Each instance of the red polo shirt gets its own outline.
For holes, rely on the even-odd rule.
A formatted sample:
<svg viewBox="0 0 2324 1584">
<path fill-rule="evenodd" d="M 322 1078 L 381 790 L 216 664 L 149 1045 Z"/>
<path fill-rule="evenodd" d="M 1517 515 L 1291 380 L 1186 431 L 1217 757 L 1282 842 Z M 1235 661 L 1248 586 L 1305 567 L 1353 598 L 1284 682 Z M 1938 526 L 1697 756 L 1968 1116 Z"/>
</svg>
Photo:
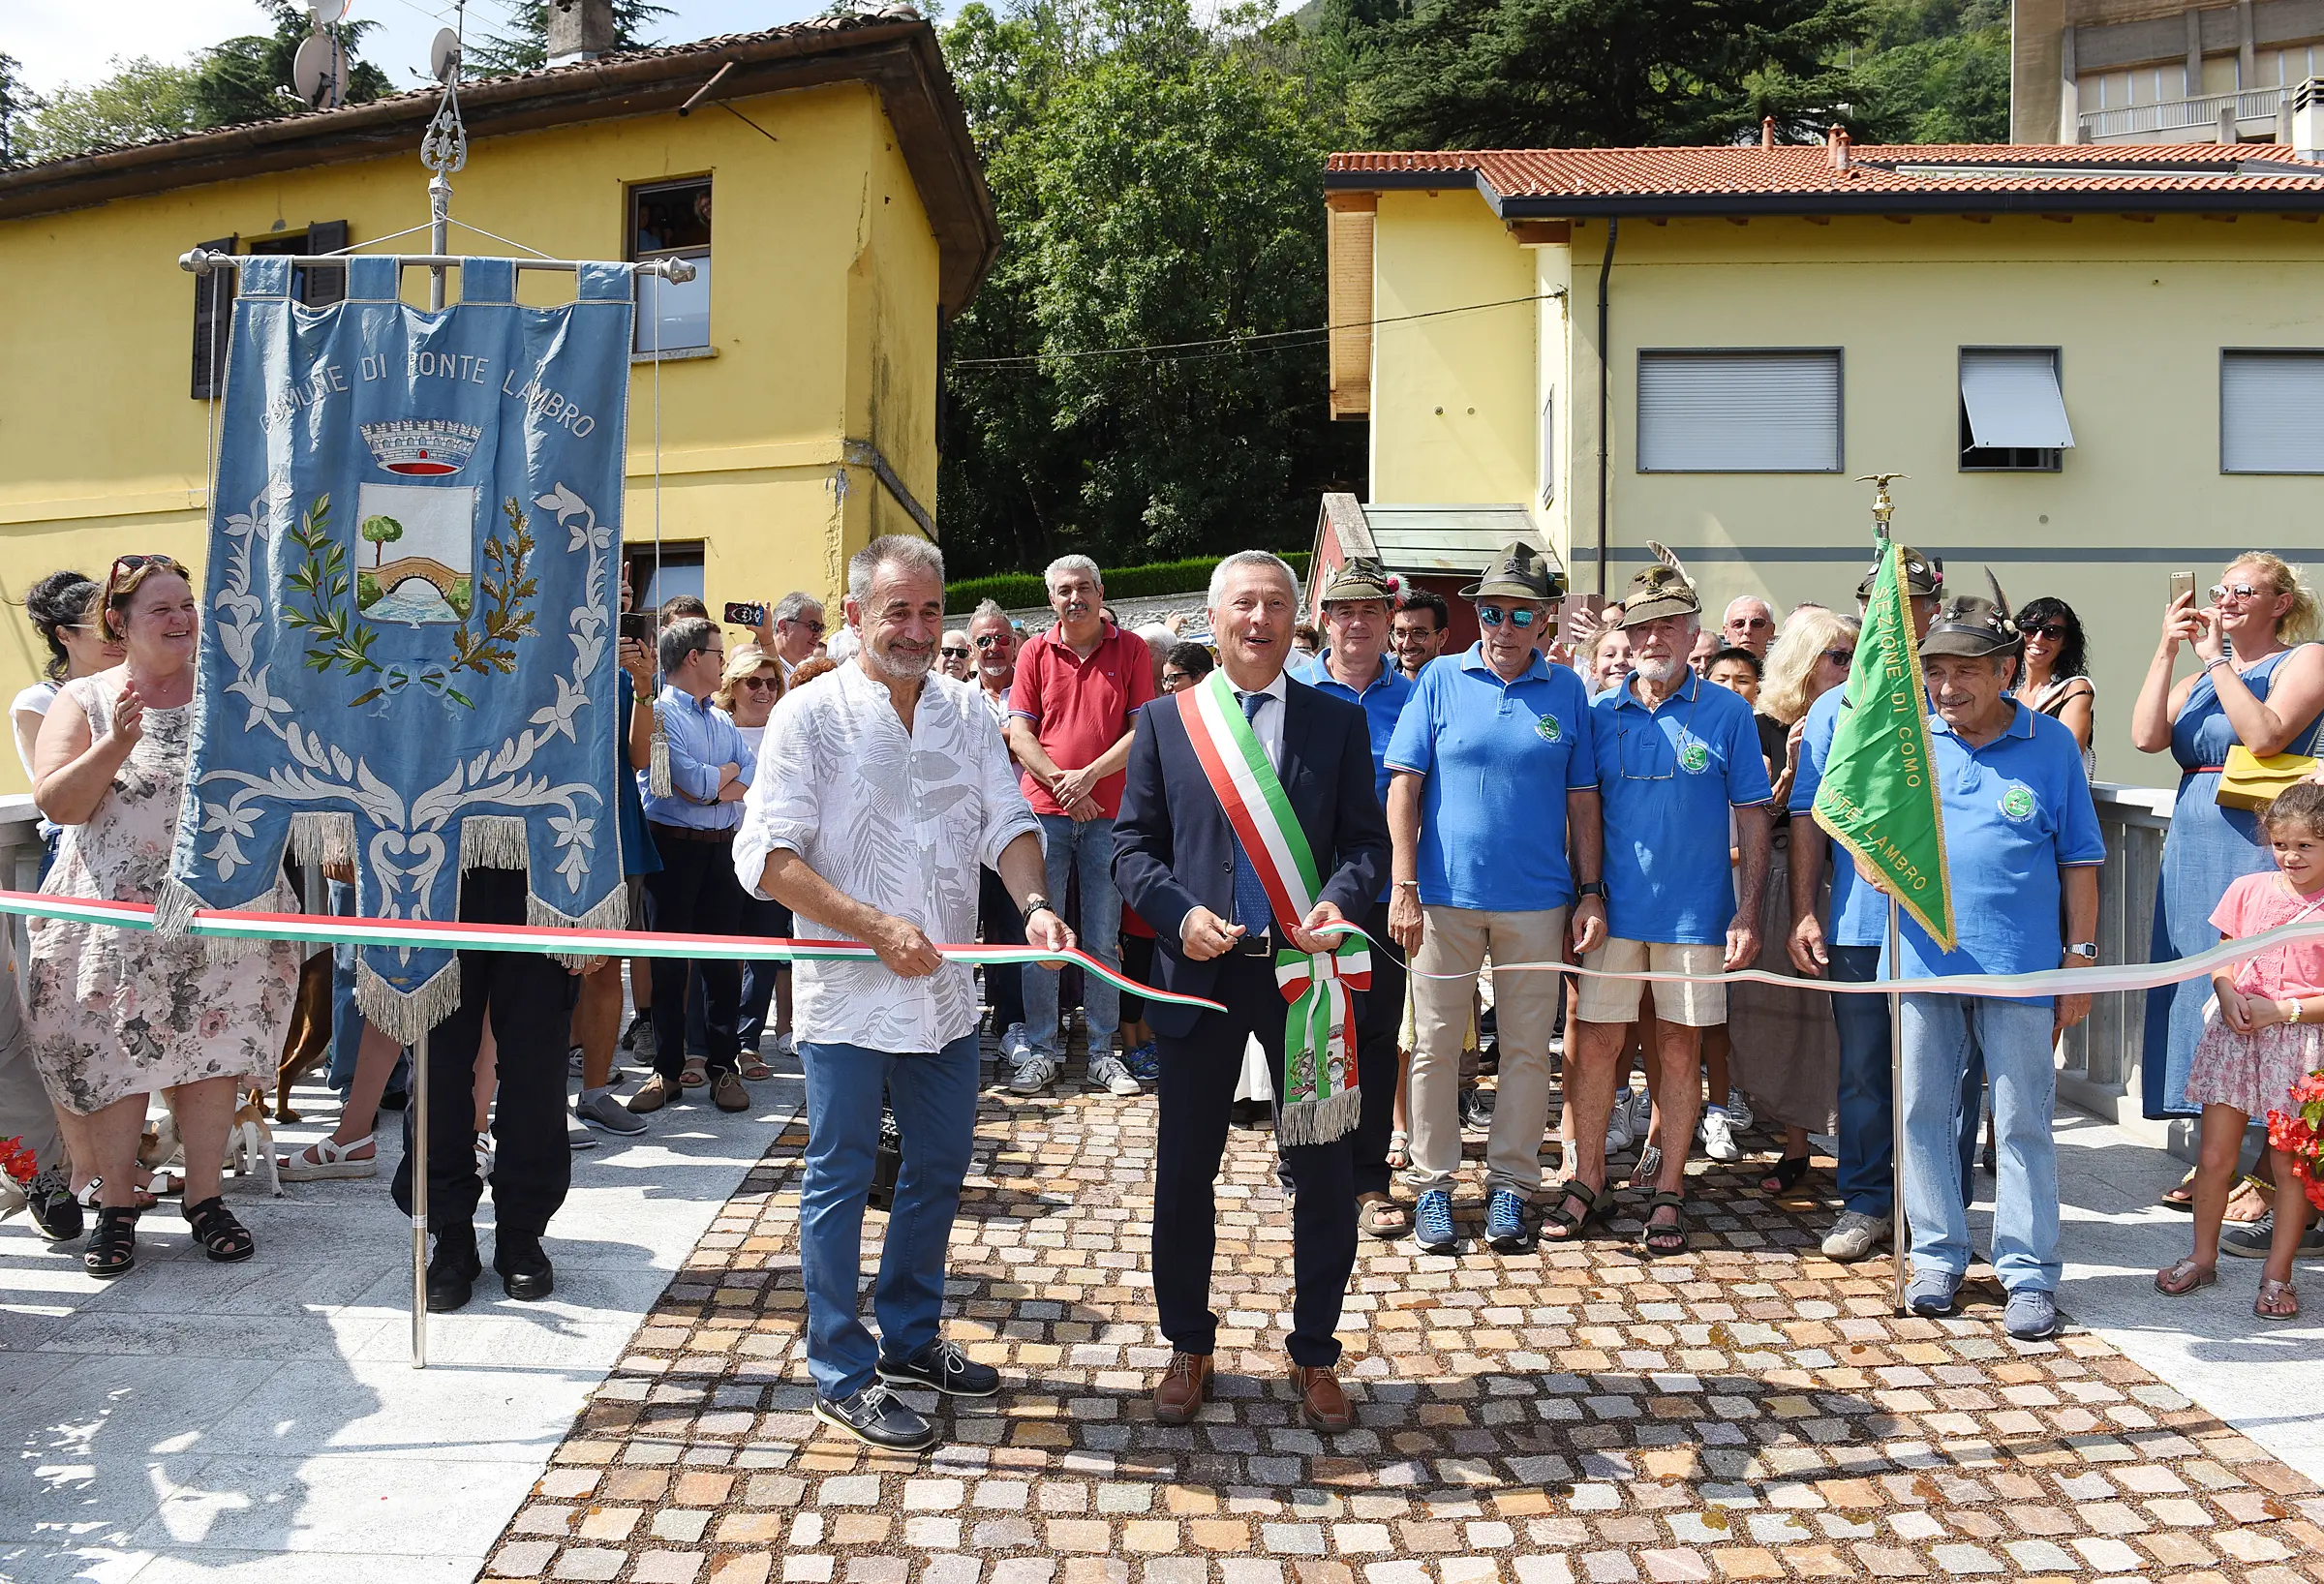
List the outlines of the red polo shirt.
<svg viewBox="0 0 2324 1584">
<path fill-rule="evenodd" d="M 1150 652 L 1144 640 L 1108 623 L 1095 648 L 1085 659 L 1058 637 L 1055 626 L 1028 641 L 1019 654 L 1010 698 L 1012 716 L 1031 722 L 1038 743 L 1061 771 L 1090 765 L 1133 727 L 1137 709 L 1156 696 Z M 1093 794 L 1106 818 L 1116 817 L 1127 777 L 1119 771 L 1097 783 Z M 1060 816 L 1066 812 L 1028 772 L 1022 775 L 1023 788 L 1035 813 Z"/>
</svg>

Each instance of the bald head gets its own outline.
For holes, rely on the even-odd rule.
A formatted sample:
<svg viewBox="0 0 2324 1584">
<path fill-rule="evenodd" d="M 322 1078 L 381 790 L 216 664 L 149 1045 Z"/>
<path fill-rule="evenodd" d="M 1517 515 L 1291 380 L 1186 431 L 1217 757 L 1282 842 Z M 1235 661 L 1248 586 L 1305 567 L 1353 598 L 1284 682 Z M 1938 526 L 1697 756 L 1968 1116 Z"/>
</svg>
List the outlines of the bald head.
<svg viewBox="0 0 2324 1584">
<path fill-rule="evenodd" d="M 1775 634 L 1775 626 L 1771 605 L 1758 596 L 1742 596 L 1731 601 L 1725 611 L 1721 635 L 1725 646 L 1748 649 L 1762 659 Z"/>
</svg>

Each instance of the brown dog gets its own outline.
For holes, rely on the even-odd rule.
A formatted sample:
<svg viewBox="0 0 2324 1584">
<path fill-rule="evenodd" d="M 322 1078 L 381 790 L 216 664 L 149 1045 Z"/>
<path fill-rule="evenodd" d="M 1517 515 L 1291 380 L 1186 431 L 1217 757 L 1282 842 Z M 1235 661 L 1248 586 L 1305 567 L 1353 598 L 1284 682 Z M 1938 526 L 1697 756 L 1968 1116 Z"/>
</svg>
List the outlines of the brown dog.
<svg viewBox="0 0 2324 1584">
<path fill-rule="evenodd" d="M 332 951 L 327 945 L 307 959 L 302 965 L 297 991 L 278 1071 L 274 1113 L 276 1120 L 294 1121 L 301 1119 L 289 1106 L 292 1086 L 321 1064 L 329 1051 L 332 1032 L 331 1010 Z"/>
</svg>

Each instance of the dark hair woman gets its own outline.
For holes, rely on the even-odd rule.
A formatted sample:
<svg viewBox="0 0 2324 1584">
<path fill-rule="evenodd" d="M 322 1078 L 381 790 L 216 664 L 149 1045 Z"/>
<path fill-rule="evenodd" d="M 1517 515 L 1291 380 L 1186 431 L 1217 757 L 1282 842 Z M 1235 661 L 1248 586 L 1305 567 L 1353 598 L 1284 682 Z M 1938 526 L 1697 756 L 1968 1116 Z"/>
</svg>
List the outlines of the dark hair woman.
<svg viewBox="0 0 2324 1584">
<path fill-rule="evenodd" d="M 2046 596 L 2029 601 L 2014 619 L 2023 640 L 2023 660 L 2015 688 L 2021 700 L 2036 712 L 2056 717 L 2073 732 L 2081 747 L 2086 775 L 2095 775 L 2095 685 L 2086 674 L 2086 641 L 2083 627 L 2072 608 L 2061 599 Z"/>
<path fill-rule="evenodd" d="M 21 690 L 12 703 L 10 715 L 16 746 L 28 777 L 32 772 L 32 751 L 41 724 L 62 683 L 117 665 L 123 656 L 120 641 L 105 636 L 92 606 L 101 589 L 83 573 L 70 569 L 52 572 L 32 586 L 24 601 L 28 617 L 49 652 L 43 680 Z"/>
</svg>

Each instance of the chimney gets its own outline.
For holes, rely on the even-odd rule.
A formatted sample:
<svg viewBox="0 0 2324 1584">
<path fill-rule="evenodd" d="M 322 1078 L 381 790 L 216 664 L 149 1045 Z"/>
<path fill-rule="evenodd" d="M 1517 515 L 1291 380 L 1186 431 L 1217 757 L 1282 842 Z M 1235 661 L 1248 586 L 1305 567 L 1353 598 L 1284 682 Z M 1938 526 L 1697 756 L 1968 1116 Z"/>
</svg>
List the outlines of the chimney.
<svg viewBox="0 0 2324 1584">
<path fill-rule="evenodd" d="M 1762 130 L 1761 148 L 1769 150 L 1775 148 L 1775 118 L 1771 115 L 1762 118 Z"/>
<path fill-rule="evenodd" d="M 547 10 L 546 63 L 552 67 L 587 62 L 613 50 L 615 35 L 612 0 L 550 0 Z"/>
<path fill-rule="evenodd" d="M 1835 123 L 1829 130 L 1827 143 L 1830 167 L 1836 171 L 1845 172 L 1850 170 L 1850 139 L 1845 128 Z"/>
<path fill-rule="evenodd" d="M 2311 77 L 2297 85 L 2288 95 L 2290 109 L 2290 143 L 2296 158 L 2307 163 L 2324 162 L 2324 79 Z"/>
</svg>

